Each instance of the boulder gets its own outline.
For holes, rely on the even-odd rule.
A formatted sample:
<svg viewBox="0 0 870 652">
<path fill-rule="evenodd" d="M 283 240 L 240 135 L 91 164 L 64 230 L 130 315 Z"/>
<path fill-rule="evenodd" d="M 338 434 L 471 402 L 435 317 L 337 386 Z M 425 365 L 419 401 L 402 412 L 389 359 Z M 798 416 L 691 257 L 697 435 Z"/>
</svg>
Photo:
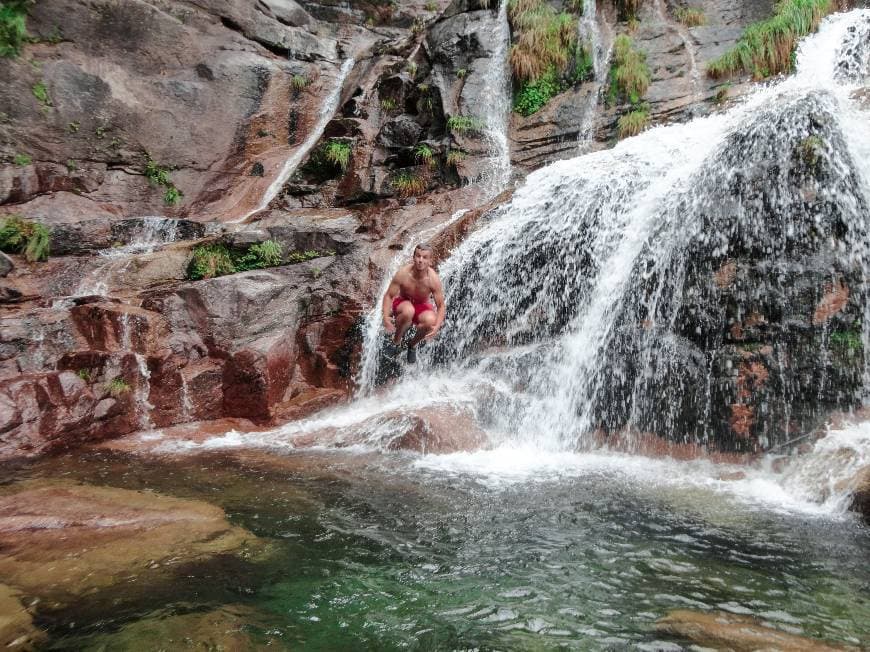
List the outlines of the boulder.
<svg viewBox="0 0 870 652">
<path fill-rule="evenodd" d="M 870 523 L 870 465 L 859 471 L 851 485 L 852 498 L 850 508 L 854 511 L 861 515 L 866 522 Z"/>
<path fill-rule="evenodd" d="M 656 631 L 705 648 L 726 649 L 735 652 L 755 652 L 759 650 L 780 650 L 792 652 L 836 652 L 851 651 L 858 652 L 858 648 L 821 641 L 785 632 L 774 628 L 753 617 L 724 612 L 699 612 L 688 610 L 674 610 L 656 623 Z"/>
<path fill-rule="evenodd" d="M 11 258 L 4 253 L 0 251 L 0 277 L 5 277 L 13 270 L 15 266 Z"/>
<path fill-rule="evenodd" d="M 47 481 L 33 481 L 9 488 L 0 498 L 0 574 L 12 585 L 31 595 L 50 596 L 64 601 L 136 576 L 145 576 L 158 570 L 164 561 L 189 562 L 218 554 L 237 553 L 248 547 L 262 547 L 251 533 L 228 522 L 220 508 L 199 501 L 179 499 L 148 492 Z M 144 536 L 149 544 L 142 546 Z"/>
</svg>

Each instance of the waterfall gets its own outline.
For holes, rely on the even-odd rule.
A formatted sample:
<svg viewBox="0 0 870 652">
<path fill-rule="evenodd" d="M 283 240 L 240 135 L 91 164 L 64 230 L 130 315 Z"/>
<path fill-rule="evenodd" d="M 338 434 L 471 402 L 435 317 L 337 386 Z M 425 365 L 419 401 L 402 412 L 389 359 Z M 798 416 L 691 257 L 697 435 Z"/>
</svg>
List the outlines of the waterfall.
<svg viewBox="0 0 870 652">
<path fill-rule="evenodd" d="M 285 184 L 319 140 L 338 107 L 344 82 L 352 69 L 355 62 L 353 58 L 348 58 L 342 63 L 334 87 L 321 105 L 317 121 L 302 144 L 295 148 L 284 164 L 276 177 L 266 190 L 256 207 L 235 219 L 226 221 L 231 224 L 244 222 L 247 218 L 267 208 L 270 202 L 278 195 Z"/>
<path fill-rule="evenodd" d="M 484 79 L 484 120 L 486 125 L 484 133 L 490 148 L 489 171 L 485 179 L 485 185 L 488 197 L 493 197 L 506 188 L 510 180 L 511 172 L 510 146 L 508 140 L 508 134 L 511 105 L 511 89 L 508 62 L 510 35 L 507 13 L 509 0 L 502 0 L 499 5 L 491 62 Z"/>
<path fill-rule="evenodd" d="M 578 23 L 578 44 L 587 47 L 592 58 L 594 76 L 591 89 L 584 101 L 583 115 L 578 134 L 578 145 L 584 151 L 594 138 L 594 126 L 596 114 L 596 108 L 599 102 L 602 90 L 606 85 L 609 73 L 609 62 L 611 54 L 612 36 L 609 32 L 603 35 L 598 21 L 596 0 L 584 0 L 582 14 Z"/>
</svg>

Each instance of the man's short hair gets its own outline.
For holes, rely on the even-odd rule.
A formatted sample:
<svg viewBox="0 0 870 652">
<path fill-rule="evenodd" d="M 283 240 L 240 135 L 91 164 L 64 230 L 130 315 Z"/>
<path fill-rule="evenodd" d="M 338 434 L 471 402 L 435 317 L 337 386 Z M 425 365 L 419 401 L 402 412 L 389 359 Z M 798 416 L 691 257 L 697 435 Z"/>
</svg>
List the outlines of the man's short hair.
<svg viewBox="0 0 870 652">
<path fill-rule="evenodd" d="M 433 254 L 433 250 L 432 246 L 426 243 L 420 243 L 415 246 L 414 253 L 418 250 L 427 251 Z"/>
</svg>

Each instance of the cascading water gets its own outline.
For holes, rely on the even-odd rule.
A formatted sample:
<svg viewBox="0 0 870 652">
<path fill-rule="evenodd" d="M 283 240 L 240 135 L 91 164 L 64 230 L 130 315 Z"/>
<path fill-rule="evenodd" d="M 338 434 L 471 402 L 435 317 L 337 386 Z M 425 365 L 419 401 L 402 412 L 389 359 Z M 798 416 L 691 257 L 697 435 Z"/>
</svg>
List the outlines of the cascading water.
<svg viewBox="0 0 870 652">
<path fill-rule="evenodd" d="M 263 196 L 254 208 L 235 219 L 226 221 L 229 225 L 243 222 L 249 217 L 267 208 L 269 204 L 278 194 L 288 180 L 319 140 L 338 107 L 344 82 L 352 69 L 355 62 L 353 58 L 348 58 L 342 63 L 334 87 L 321 105 L 317 121 L 302 144 L 296 147 L 284 164 L 276 177 L 266 190 Z"/>
<path fill-rule="evenodd" d="M 582 14 L 578 23 L 578 42 L 586 49 L 592 60 L 593 68 L 593 86 L 586 97 L 582 120 L 578 134 L 579 148 L 586 149 L 594 137 L 594 122 L 596 114 L 595 110 L 600 98 L 601 91 L 605 86 L 609 72 L 608 67 L 611 51 L 612 36 L 605 25 L 607 31 L 603 34 L 598 21 L 596 0 L 584 0 Z"/>
<path fill-rule="evenodd" d="M 491 62 L 484 79 L 484 107 L 485 135 L 491 151 L 485 185 L 489 196 L 495 196 L 509 184 L 511 173 L 510 147 L 508 140 L 508 124 L 511 107 L 511 97 L 510 76 L 508 70 L 508 55 L 510 40 L 510 32 L 507 14 L 508 0 L 502 0 L 500 4 L 493 39 L 494 48 L 492 53 Z"/>
<path fill-rule="evenodd" d="M 854 91 L 868 80 L 867 50 L 868 10 L 827 18 L 818 34 L 801 43 L 797 75 L 757 90 L 729 112 L 648 131 L 611 149 L 554 164 L 531 175 L 509 203 L 492 212 L 441 268 L 450 316 L 437 340 L 421 352 L 420 373 L 411 373 L 387 390 L 271 432 L 241 437 L 235 433 L 189 447 L 255 445 L 292 448 L 301 436 L 331 433 L 337 445 L 389 446 L 403 414 L 441 406 L 467 411 L 486 431 L 495 450 L 422 459 L 423 466 L 527 477 L 549 470 L 643 467 L 607 453 L 573 454 L 596 446 L 609 433 L 622 433 L 624 442 L 650 431 L 676 441 L 729 443 L 722 426 L 738 433 L 732 444 L 740 449 L 743 423 L 729 420 L 720 410 L 745 407 L 746 389 L 771 380 L 764 406 L 751 406 L 775 425 L 756 436 L 761 449 L 784 443 L 812 420 L 805 406 L 855 404 L 866 370 L 863 355 L 855 355 L 849 327 L 867 342 L 868 207 L 870 203 L 870 141 L 866 112 Z M 845 494 L 829 501 L 824 491 L 807 492 L 807 464 L 797 463 L 782 477 L 754 470 L 746 482 L 725 484 L 713 478 L 707 461 L 677 471 L 663 461 L 655 474 L 675 474 L 754 499 L 775 485 L 775 500 L 826 505 L 836 512 Z M 829 364 L 808 332 L 840 333 L 843 370 Z M 377 339 L 377 321 L 371 321 L 366 356 Z M 760 343 L 744 343 L 744 331 L 754 333 Z M 850 471 L 832 464 L 828 478 Z M 774 326 L 757 309 L 780 318 Z M 836 303 L 846 285 L 850 300 Z M 811 284 L 825 278 L 822 291 Z"/>
</svg>

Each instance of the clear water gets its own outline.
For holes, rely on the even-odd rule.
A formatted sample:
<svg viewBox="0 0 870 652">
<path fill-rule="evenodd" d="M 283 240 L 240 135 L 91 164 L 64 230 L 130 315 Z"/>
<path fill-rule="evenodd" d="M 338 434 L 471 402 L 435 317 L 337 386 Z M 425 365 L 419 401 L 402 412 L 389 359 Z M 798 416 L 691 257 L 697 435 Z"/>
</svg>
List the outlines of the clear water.
<svg viewBox="0 0 870 652">
<path fill-rule="evenodd" d="M 119 629 L 127 623 L 236 605 L 247 606 L 246 629 L 255 641 L 282 649 L 436 650 L 467 649 L 551 650 L 688 649 L 688 642 L 656 635 L 653 623 L 672 609 L 714 609 L 754 615 L 777 628 L 833 642 L 870 643 L 870 568 L 866 563 L 870 531 L 851 518 L 747 502 L 726 493 L 669 482 L 666 474 L 637 475 L 620 456 L 575 465 L 574 473 L 546 471 L 509 476 L 495 462 L 445 469 L 444 458 L 314 451 L 266 455 L 245 451 L 213 451 L 176 458 L 146 458 L 103 452 L 57 458 L 3 474 L 6 483 L 33 477 L 65 478 L 205 500 L 225 508 L 230 520 L 275 543 L 275 554 L 259 563 L 223 557 L 176 568 L 169 576 L 141 569 L 119 584 L 63 606 L 54 606 L 47 586 L 36 620 L 51 635 L 45 649 L 137 649 Z"/>
</svg>

